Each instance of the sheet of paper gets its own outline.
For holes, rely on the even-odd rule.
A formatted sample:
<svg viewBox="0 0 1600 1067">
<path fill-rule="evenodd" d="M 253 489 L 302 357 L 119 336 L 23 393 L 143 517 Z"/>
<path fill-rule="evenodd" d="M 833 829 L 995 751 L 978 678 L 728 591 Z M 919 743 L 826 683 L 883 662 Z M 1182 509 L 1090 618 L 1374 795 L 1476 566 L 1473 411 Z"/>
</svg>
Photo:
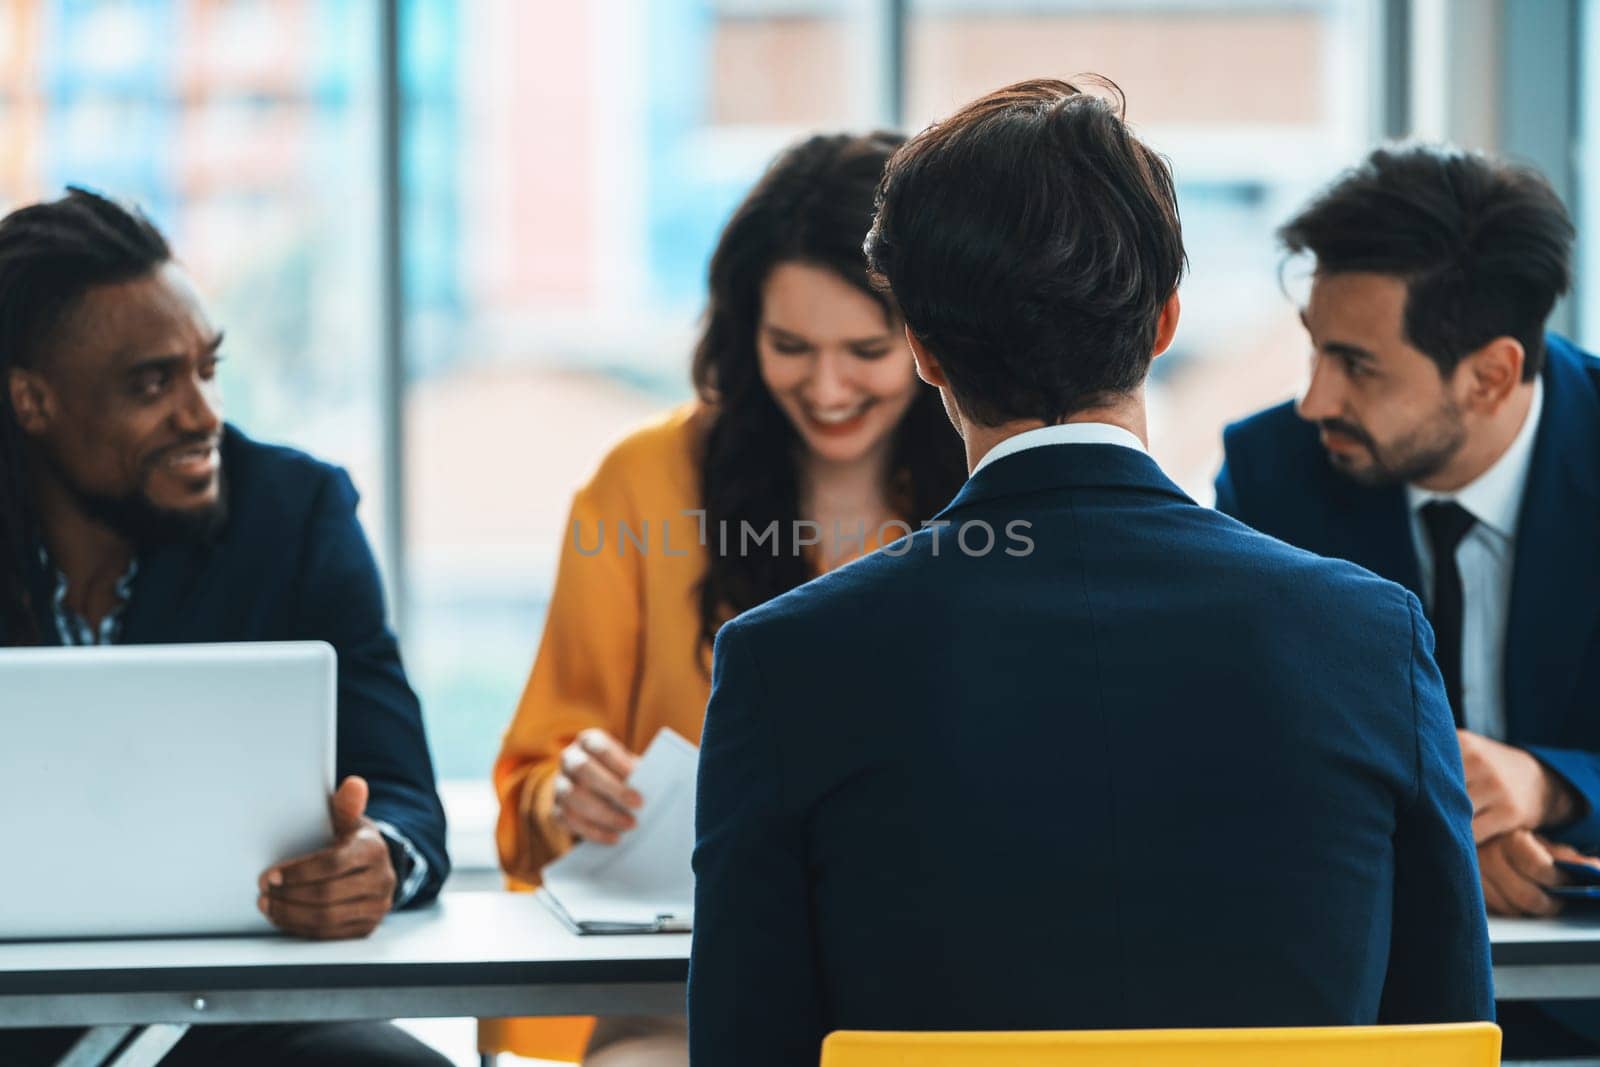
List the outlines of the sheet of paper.
<svg viewBox="0 0 1600 1067">
<path fill-rule="evenodd" d="M 652 925 L 665 915 L 681 922 L 692 920 L 694 883 L 691 860 L 694 837 L 694 811 L 698 749 L 676 732 L 664 727 L 647 747 L 628 782 L 645 800 L 636 813 L 638 824 L 615 845 L 582 842 L 543 870 L 544 887 L 576 923 Z"/>
</svg>

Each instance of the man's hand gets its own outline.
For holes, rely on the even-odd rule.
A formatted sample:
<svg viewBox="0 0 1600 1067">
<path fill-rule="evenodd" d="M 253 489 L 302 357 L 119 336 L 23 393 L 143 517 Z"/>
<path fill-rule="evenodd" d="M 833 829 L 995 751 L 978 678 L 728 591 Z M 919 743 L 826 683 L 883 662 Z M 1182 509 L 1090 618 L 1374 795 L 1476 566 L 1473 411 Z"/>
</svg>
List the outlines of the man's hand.
<svg viewBox="0 0 1600 1067">
<path fill-rule="evenodd" d="M 582 732 L 561 754 L 560 767 L 554 785 L 552 818 L 559 825 L 579 838 L 614 845 L 623 833 L 634 828 L 638 822 L 630 811 L 643 805 L 643 797 L 625 784 L 637 763 L 637 758 L 618 741 L 602 729 L 592 728 Z"/>
<path fill-rule="evenodd" d="M 361 938 L 371 934 L 391 908 L 396 885 L 396 876 L 386 841 L 371 820 L 364 816 L 369 787 L 363 778 L 352 776 L 342 781 L 331 801 L 335 842 L 330 847 L 275 865 L 260 877 L 258 907 L 276 927 L 291 935 L 313 939 Z"/>
<path fill-rule="evenodd" d="M 1504 916 L 1551 916 L 1561 909 L 1562 901 L 1546 893 L 1543 887 L 1564 885 L 1570 880 L 1553 865 L 1556 860 L 1584 863 L 1600 868 L 1600 862 L 1567 846 L 1547 841 L 1526 830 L 1516 830 L 1481 845 L 1477 848 L 1486 907 L 1490 914 Z"/>
<path fill-rule="evenodd" d="M 1458 731 L 1466 785 L 1474 812 L 1472 825 L 1475 841 L 1482 844 L 1515 830 L 1534 830 L 1571 821 L 1578 801 L 1567 783 L 1527 752 L 1464 730 Z"/>
</svg>

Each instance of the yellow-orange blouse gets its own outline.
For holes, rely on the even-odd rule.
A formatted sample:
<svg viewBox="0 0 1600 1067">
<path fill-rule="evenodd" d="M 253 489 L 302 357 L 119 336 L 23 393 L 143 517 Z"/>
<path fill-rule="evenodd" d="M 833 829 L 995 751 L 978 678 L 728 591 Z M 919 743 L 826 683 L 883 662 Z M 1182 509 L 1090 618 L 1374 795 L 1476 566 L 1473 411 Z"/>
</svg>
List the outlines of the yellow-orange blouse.
<svg viewBox="0 0 1600 1067">
<path fill-rule="evenodd" d="M 572 846 L 570 835 L 551 820 L 552 794 L 560 751 L 587 727 L 602 727 L 637 754 L 664 725 L 698 744 L 710 687 L 709 656 L 700 641 L 698 589 L 709 561 L 701 540 L 699 456 L 707 411 L 690 403 L 626 436 L 604 459 L 592 480 L 576 494 L 563 542 L 556 582 L 537 658 L 493 771 L 500 806 L 496 840 L 502 865 L 515 882 L 536 885 L 540 868 Z M 876 538 L 869 538 L 862 549 L 876 548 Z"/>
<path fill-rule="evenodd" d="M 539 869 L 571 847 L 571 837 L 551 820 L 552 792 L 560 751 L 587 727 L 602 727 L 637 754 L 664 725 L 697 742 L 710 687 L 699 651 L 697 586 L 708 564 L 696 517 L 682 513 L 695 508 L 700 495 L 696 461 L 704 415 L 697 405 L 686 405 L 630 434 L 610 451 L 590 481 L 574 497 L 539 651 L 493 772 L 500 803 L 497 840 L 502 867 L 516 881 L 537 885 Z"/>
</svg>

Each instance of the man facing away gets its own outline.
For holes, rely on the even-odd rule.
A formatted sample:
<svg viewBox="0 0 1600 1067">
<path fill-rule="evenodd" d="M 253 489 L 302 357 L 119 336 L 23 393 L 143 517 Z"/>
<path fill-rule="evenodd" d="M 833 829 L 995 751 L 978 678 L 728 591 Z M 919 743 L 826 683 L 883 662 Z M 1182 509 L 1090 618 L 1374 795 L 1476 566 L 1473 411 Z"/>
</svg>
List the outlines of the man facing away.
<svg viewBox="0 0 1600 1067">
<path fill-rule="evenodd" d="M 1329 187 L 1279 230 L 1286 249 L 1316 261 L 1303 320 L 1312 345 L 1311 375 L 1304 395 L 1227 429 L 1217 507 L 1267 533 L 1321 554 L 1353 561 L 1414 591 L 1427 606 L 1460 743 L 1487 906 L 1501 915 L 1550 915 L 1560 906 L 1544 889 L 1563 880 L 1553 863 L 1600 847 L 1600 507 L 1600 362 L 1544 328 L 1554 303 L 1569 286 L 1573 226 L 1557 195 L 1537 172 L 1457 149 L 1415 145 L 1380 148 Z M 1508 1057 L 1591 1053 L 1600 1048 L 1600 1011 L 1592 1001 L 1543 1006 L 1506 1005 L 1501 1014 Z"/>
<path fill-rule="evenodd" d="M 418 706 L 387 626 L 376 567 L 355 515 L 356 494 L 345 472 L 288 449 L 257 444 L 222 420 L 217 370 L 223 341 L 160 233 L 142 216 L 89 192 L 74 189 L 61 199 L 20 209 L 0 221 L 0 604 L 0 645 L 146 644 L 322 639 L 338 652 L 337 791 L 332 799 L 335 839 L 329 847 L 262 872 L 257 888 L 261 910 L 280 930 L 309 939 L 360 937 L 370 933 L 390 910 L 431 900 L 448 872 L 444 822 Z M 443 1065 L 447 1061 L 390 1025 L 360 1023 L 193 1027 L 168 1057 L 165 1064 Z M 52 1063 L 77 1036 L 69 1030 L 0 1031 L 0 1063 Z M 136 872 L 107 871 L 108 892 Z M 229 714 L 225 695 L 218 694 L 217 715 Z M 7 877 L 25 876 L 25 865 L 12 865 Z"/>
<path fill-rule="evenodd" d="M 1147 455 L 1143 379 L 1176 330 L 1184 253 L 1169 167 L 1128 131 L 1115 105 L 1060 81 L 1032 81 L 991 93 L 912 139 L 888 164 L 867 255 L 901 306 L 921 377 L 938 388 L 966 447 L 973 475 L 933 527 L 742 616 L 720 632 L 702 754 L 695 866 L 698 882 L 689 1000 L 692 1057 L 698 1066 L 814 1064 L 823 1035 L 839 1028 L 945 1030 L 1367 1024 L 1485 1019 L 1493 1015 L 1488 947 L 1461 768 L 1428 626 L 1415 596 L 1358 568 L 1287 547 L 1186 498 Z"/>
</svg>

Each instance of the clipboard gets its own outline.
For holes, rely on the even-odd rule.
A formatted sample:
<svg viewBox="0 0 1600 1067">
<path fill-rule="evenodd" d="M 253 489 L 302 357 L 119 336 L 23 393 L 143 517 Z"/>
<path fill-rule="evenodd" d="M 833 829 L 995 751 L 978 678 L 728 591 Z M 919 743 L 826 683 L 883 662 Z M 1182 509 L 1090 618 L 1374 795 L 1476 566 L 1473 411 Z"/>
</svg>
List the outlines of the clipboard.
<svg viewBox="0 0 1600 1067">
<path fill-rule="evenodd" d="M 542 888 L 535 890 L 535 896 L 573 933 L 581 935 L 629 935 L 692 932 L 692 916 L 661 914 L 650 920 L 633 921 L 609 919 L 591 919 L 581 921 L 573 918 L 554 895 Z"/>
<path fill-rule="evenodd" d="M 638 824 L 615 845 L 584 841 L 543 869 L 540 899 L 569 929 L 580 934 L 628 934 L 689 932 L 692 928 L 694 901 L 692 862 L 698 748 L 674 731 L 663 727 L 643 753 L 627 783 L 642 795 L 645 804 L 637 812 Z"/>
</svg>

